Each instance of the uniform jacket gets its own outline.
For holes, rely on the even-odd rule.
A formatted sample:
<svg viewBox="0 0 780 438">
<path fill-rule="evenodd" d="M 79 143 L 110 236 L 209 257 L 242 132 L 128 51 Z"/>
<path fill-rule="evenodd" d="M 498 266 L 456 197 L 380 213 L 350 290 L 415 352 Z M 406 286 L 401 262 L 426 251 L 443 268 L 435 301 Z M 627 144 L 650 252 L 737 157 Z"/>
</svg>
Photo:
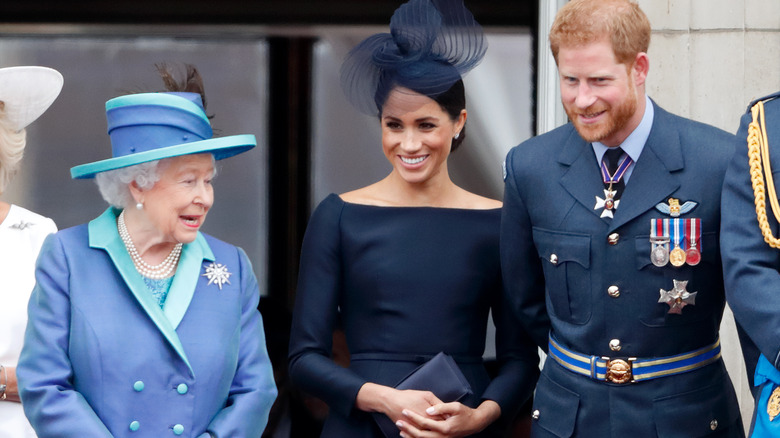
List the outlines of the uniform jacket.
<svg viewBox="0 0 780 438">
<path fill-rule="evenodd" d="M 501 233 L 501 255 L 506 297 L 539 346 L 546 350 L 549 332 L 565 347 L 586 355 L 647 358 L 670 356 L 702 348 L 716 342 L 725 302 L 718 245 L 721 185 L 734 137 L 715 128 L 672 115 L 653 103 L 655 114 L 651 131 L 612 219 L 600 217 L 601 210 L 594 209 L 597 195 L 603 197 L 604 186 L 592 146 L 581 138 L 571 123 L 512 148 L 506 159 L 506 184 Z M 691 372 L 635 383 L 620 385 L 598 381 L 569 371 L 548 358 L 537 386 L 534 407 L 533 437 L 655 437 L 742 436 L 736 397 L 721 360 Z M 703 233 L 700 244 L 703 259 L 697 266 L 657 267 L 651 264 L 650 219 L 670 217 L 655 206 L 668 203 L 670 198 L 698 203 L 694 210 L 680 217 L 701 218 Z M 685 306 L 681 315 L 669 314 L 669 304 L 659 303 L 660 291 L 673 289 L 673 280 L 687 281 L 688 292 L 698 292 L 694 305 Z"/>
<path fill-rule="evenodd" d="M 29 320 L 18 371 L 24 410 L 40 437 L 125 437 L 208 436 L 207 431 L 218 437 L 260 437 L 276 394 L 270 362 L 266 352 L 262 323 L 257 307 L 259 296 L 257 282 L 244 251 L 201 233 L 194 242 L 185 245 L 163 312 L 136 271 L 116 229 L 116 210 L 110 209 L 94 221 L 50 235 L 45 242 L 36 268 L 36 285 L 28 307 Z M 207 267 L 229 275 L 208 275 Z"/>
<path fill-rule="evenodd" d="M 780 419 L 767 421 L 766 402 L 770 394 L 780 383 L 780 250 L 771 247 L 765 242 L 758 223 L 748 158 L 748 126 L 752 120 L 751 103 L 742 119 L 736 139 L 736 149 L 727 171 L 723 189 L 722 204 L 723 213 L 721 241 L 727 298 L 736 320 L 755 344 L 762 355 L 755 373 L 755 383 L 757 387 L 757 407 L 753 421 L 755 429 L 763 430 L 763 434 L 757 431 L 750 436 L 777 436 L 780 432 Z M 772 172 L 776 191 L 780 183 L 777 173 L 780 167 L 780 92 L 758 100 L 765 100 L 765 123 L 769 145 Z M 774 237 L 780 236 L 779 228 L 770 205 L 767 189 L 765 203 L 768 221 Z M 750 354 L 750 342 L 743 338 L 743 349 L 746 353 L 745 361 L 748 369 L 756 368 L 756 357 Z"/>
</svg>

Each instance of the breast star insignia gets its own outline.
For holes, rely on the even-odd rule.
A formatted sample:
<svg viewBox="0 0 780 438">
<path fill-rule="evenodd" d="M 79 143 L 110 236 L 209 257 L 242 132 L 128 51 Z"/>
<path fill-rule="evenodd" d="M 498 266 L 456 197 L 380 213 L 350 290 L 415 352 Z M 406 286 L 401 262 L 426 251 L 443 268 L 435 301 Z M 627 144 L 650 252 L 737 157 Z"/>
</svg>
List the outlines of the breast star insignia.
<svg viewBox="0 0 780 438">
<path fill-rule="evenodd" d="M 686 290 L 688 281 L 683 281 L 673 280 L 674 286 L 672 290 L 667 291 L 663 289 L 660 290 L 660 297 L 657 303 L 667 303 L 670 307 L 668 314 L 682 314 L 682 309 L 687 305 L 695 305 L 695 299 L 698 292 L 689 292 Z"/>
<path fill-rule="evenodd" d="M 24 230 L 35 225 L 34 223 L 30 222 L 26 222 L 22 220 L 19 223 L 11 225 L 10 228 L 11 229 Z"/>
<path fill-rule="evenodd" d="M 201 276 L 207 277 L 209 281 L 207 285 L 216 284 L 221 291 L 224 283 L 230 284 L 229 277 L 233 274 L 228 271 L 225 265 L 218 263 L 211 263 L 211 265 L 207 266 L 205 273 Z"/>
</svg>

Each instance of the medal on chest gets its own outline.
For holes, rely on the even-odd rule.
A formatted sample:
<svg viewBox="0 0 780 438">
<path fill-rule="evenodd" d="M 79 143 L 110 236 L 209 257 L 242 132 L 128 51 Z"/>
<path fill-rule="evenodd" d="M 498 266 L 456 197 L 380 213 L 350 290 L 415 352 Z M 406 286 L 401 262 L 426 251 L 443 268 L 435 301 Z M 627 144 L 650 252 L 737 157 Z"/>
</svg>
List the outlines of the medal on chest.
<svg viewBox="0 0 780 438">
<path fill-rule="evenodd" d="M 672 217 L 669 218 L 654 218 L 650 220 L 651 262 L 658 267 L 662 267 L 668 264 L 675 268 L 679 268 L 685 265 L 696 266 L 701 260 L 701 237 L 702 231 L 700 218 L 680 218 L 681 214 L 687 213 L 697 206 L 696 202 L 688 201 L 681 205 L 678 199 L 670 198 L 668 204 L 662 203 L 655 206 L 657 210 Z M 684 307 L 695 304 L 697 293 L 687 291 L 688 280 L 674 280 L 672 288 L 668 290 L 661 288 L 658 303 L 669 305 L 668 313 L 682 315 Z"/>
<path fill-rule="evenodd" d="M 682 314 L 682 309 L 688 305 L 695 305 L 695 301 L 697 292 L 687 292 L 687 285 L 688 281 L 673 280 L 673 288 L 669 290 L 660 289 L 660 297 L 657 303 L 665 303 L 670 306 L 668 313 L 673 314 Z"/>
<path fill-rule="evenodd" d="M 693 201 L 687 201 L 681 205 L 678 199 L 670 198 L 667 203 L 659 203 L 655 208 L 661 212 L 667 214 L 672 218 L 654 218 L 650 220 L 650 240 L 651 246 L 650 259 L 655 266 L 662 267 L 669 264 L 675 267 L 681 267 L 685 265 L 694 266 L 700 264 L 702 247 L 701 243 L 702 227 L 700 218 L 682 218 L 678 216 L 689 212 L 699 204 Z"/>
<path fill-rule="evenodd" d="M 669 260 L 672 265 L 676 267 L 680 267 L 684 265 L 686 261 L 686 253 L 682 248 L 685 243 L 684 238 L 685 235 L 682 228 L 683 220 L 677 218 L 671 220 L 670 227 L 671 234 L 670 238 L 673 243 L 673 248 L 670 252 L 669 256 Z"/>
<path fill-rule="evenodd" d="M 701 253 L 699 248 L 701 237 L 701 228 L 700 219 L 697 218 L 685 219 L 685 227 L 686 239 L 689 245 L 688 249 L 686 251 L 686 262 L 691 266 L 697 265 L 701 260 Z"/>
<path fill-rule="evenodd" d="M 651 252 L 650 256 L 652 264 L 658 267 L 662 267 L 669 263 L 669 246 L 670 240 L 668 226 L 669 228 L 669 223 L 668 219 L 651 219 L 651 234 L 650 238 L 651 246 Z"/>
<path fill-rule="evenodd" d="M 767 413 L 769 417 L 770 422 L 774 420 L 780 413 L 780 386 L 775 387 L 770 396 L 767 403 Z"/>
<path fill-rule="evenodd" d="M 620 200 L 615 198 L 619 196 L 617 191 L 612 188 L 621 181 L 627 170 L 632 163 L 632 159 L 626 154 L 622 161 L 618 165 L 616 171 L 611 175 L 608 169 L 606 163 L 602 162 L 601 167 L 601 171 L 603 183 L 607 186 L 604 190 L 604 198 L 596 196 L 596 203 L 593 210 L 602 210 L 600 218 L 613 218 L 615 212 L 619 205 Z"/>
<path fill-rule="evenodd" d="M 596 196 L 596 204 L 594 210 L 604 209 L 603 210 L 600 215 L 601 218 L 607 217 L 612 219 L 614 215 L 613 213 L 617 208 L 619 204 L 620 200 L 615 200 L 616 191 L 612 190 L 610 185 L 608 189 L 604 189 L 604 198 L 600 198 L 599 196 Z"/>
</svg>

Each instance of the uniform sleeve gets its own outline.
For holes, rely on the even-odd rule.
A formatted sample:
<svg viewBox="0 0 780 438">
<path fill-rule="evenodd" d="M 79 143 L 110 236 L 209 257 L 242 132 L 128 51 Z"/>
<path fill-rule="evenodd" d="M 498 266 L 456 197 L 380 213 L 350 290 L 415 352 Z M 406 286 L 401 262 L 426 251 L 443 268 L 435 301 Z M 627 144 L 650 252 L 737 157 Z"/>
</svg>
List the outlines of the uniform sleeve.
<svg viewBox="0 0 780 438">
<path fill-rule="evenodd" d="M 260 437 L 268 422 L 268 418 L 271 407 L 277 395 L 272 366 L 267 351 L 262 319 L 258 310 L 259 296 L 259 287 L 250 262 L 244 251 L 238 248 L 241 269 L 242 311 L 238 366 L 231 386 L 226 405 L 209 424 L 208 431 L 218 438 L 227 437 Z"/>
<path fill-rule="evenodd" d="M 494 400 L 501 407 L 502 419 L 513 419 L 521 406 L 530 396 L 535 386 L 539 373 L 538 363 L 539 361 L 538 350 L 527 331 L 517 318 L 517 314 L 506 307 L 502 291 L 498 290 L 492 304 L 493 321 L 496 327 L 496 350 L 499 370 L 483 394 L 482 399 Z"/>
<path fill-rule="evenodd" d="M 296 301 L 293 316 L 289 356 L 289 370 L 292 381 L 303 390 L 325 401 L 331 408 L 347 416 L 351 413 L 359 390 L 366 381 L 351 371 L 341 367 L 331 360 L 332 338 L 338 315 L 339 296 L 342 285 L 339 223 L 343 203 L 337 196 L 332 195 L 319 205 L 313 214 L 305 234 L 302 248 Z"/>
<path fill-rule="evenodd" d="M 23 408 L 28 419 L 39 437 L 112 437 L 110 433 L 81 394 L 74 389 L 72 369 L 68 351 L 69 345 L 71 309 L 69 295 L 69 265 L 57 234 L 47 237 L 41 250 L 36 269 L 36 284 L 28 305 L 28 321 L 23 348 L 17 370 Z"/>
<path fill-rule="evenodd" d="M 760 351 L 776 368 L 780 369 L 780 272 L 780 249 L 771 248 L 764 240 L 757 220 L 749 168 L 747 142 L 748 124 L 753 120 L 749 112 L 742 118 L 737 137 L 737 147 L 726 173 L 722 195 L 721 250 L 727 299 L 738 323 L 757 346 Z M 777 100 L 772 102 L 774 111 L 772 115 L 767 114 L 767 125 L 773 169 L 776 173 L 780 168 L 780 130 L 773 130 L 780 118 L 780 107 Z M 766 208 L 773 235 L 780 238 L 777 223 L 773 216 L 767 195 Z M 755 368 L 755 362 L 746 357 L 748 367 Z M 775 172 L 775 186 L 779 182 Z"/>
<path fill-rule="evenodd" d="M 508 153 L 505 164 L 506 171 L 504 201 L 502 210 L 500 248 L 501 265 L 504 287 L 504 304 L 507 311 L 513 313 L 512 317 L 524 327 L 536 345 L 547 351 L 548 336 L 550 329 L 550 319 L 546 311 L 544 280 L 542 268 L 533 239 L 532 227 L 528 210 L 522 197 L 522 175 L 517 172 L 519 155 L 519 147 L 515 147 Z"/>
</svg>

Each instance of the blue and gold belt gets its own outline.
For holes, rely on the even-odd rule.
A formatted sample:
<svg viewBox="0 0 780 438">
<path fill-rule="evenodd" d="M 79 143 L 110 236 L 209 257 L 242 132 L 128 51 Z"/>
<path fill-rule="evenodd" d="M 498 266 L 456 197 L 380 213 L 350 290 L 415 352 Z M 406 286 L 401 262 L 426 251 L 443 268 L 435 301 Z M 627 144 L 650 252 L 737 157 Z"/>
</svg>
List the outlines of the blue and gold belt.
<svg viewBox="0 0 780 438">
<path fill-rule="evenodd" d="M 721 357 L 721 349 L 719 339 L 713 344 L 694 351 L 672 356 L 644 359 L 630 357 L 622 358 L 614 358 L 584 355 L 565 348 L 550 335 L 548 355 L 563 367 L 571 371 L 591 378 L 596 380 L 619 384 L 631 383 L 688 372 L 700 368 L 716 361 Z"/>
</svg>

